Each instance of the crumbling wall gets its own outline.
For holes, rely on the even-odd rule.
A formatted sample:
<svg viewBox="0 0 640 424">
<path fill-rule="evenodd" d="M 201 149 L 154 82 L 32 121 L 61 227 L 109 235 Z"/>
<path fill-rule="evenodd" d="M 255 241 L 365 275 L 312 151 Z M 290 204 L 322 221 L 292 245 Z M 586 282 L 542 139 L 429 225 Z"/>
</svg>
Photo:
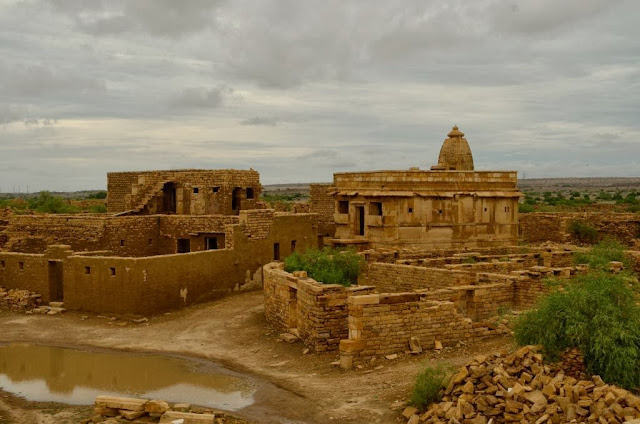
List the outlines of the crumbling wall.
<svg viewBox="0 0 640 424">
<path fill-rule="evenodd" d="M 192 215 L 227 214 L 234 214 L 243 209 L 252 209 L 258 207 L 257 200 L 262 188 L 259 181 L 259 172 L 252 170 L 235 170 L 231 169 L 215 170 L 192 170 L 172 170 L 129 172 L 115 172 L 107 174 L 108 184 L 108 212 L 115 213 L 130 211 L 137 214 L 167 213 L 163 199 L 163 187 L 167 184 L 172 184 L 175 191 L 175 209 L 172 213 Z M 235 201 L 236 207 L 232 207 Z"/>
<path fill-rule="evenodd" d="M 310 212 L 318 214 L 318 232 L 321 237 L 334 237 L 336 228 L 334 219 L 335 205 L 335 200 L 333 194 L 333 190 L 336 188 L 331 184 L 310 184 Z"/>
<path fill-rule="evenodd" d="M 473 342 L 492 335 L 500 334 L 503 330 L 492 330 L 486 326 L 474 324 L 472 320 L 460 314 L 452 302 L 444 302 L 421 300 L 420 295 L 416 293 L 398 293 L 394 294 L 374 294 L 350 297 L 348 301 L 349 321 L 349 338 L 340 342 L 341 366 L 348 368 L 368 361 L 372 358 L 405 351 L 409 349 L 409 340 L 415 336 L 423 348 L 430 349 L 434 347 L 437 340 L 445 346 L 453 345 L 459 341 Z"/>
<path fill-rule="evenodd" d="M 532 213 L 520 214 L 520 232 L 522 240 L 529 242 L 544 242 L 548 241 L 562 243 L 573 241 L 572 237 L 567 231 L 570 222 L 577 219 L 593 226 L 598 230 L 600 238 L 613 237 L 628 245 L 633 246 L 635 241 L 640 235 L 640 218 L 637 214 L 623 213 L 582 212 L 580 213 Z"/>
<path fill-rule="evenodd" d="M 48 297 L 47 262 L 43 254 L 30 254 L 20 253 L 0 252 L 0 285 L 10 289 L 25 289 L 43 295 L 43 297 Z"/>
<path fill-rule="evenodd" d="M 65 306 L 70 309 L 79 309 L 98 312 L 122 314 L 130 313 L 147 315 L 177 308 L 197 302 L 213 299 L 233 290 L 261 283 L 262 275 L 260 271 L 263 265 L 272 261 L 276 242 L 280 246 L 279 251 L 283 258 L 290 254 L 293 246 L 291 242 L 295 239 L 297 248 L 303 249 L 315 246 L 315 216 L 311 214 L 287 214 L 274 216 L 271 222 L 258 226 L 251 222 L 252 211 L 247 211 L 246 219 L 256 233 L 247 233 L 248 224 L 237 224 L 230 226 L 233 249 L 225 249 L 147 257 L 129 258 L 109 256 L 73 256 L 65 260 L 64 276 Z M 266 234 L 263 226 L 270 229 Z"/>
<path fill-rule="evenodd" d="M 368 263 L 366 272 L 359 278 L 359 283 L 375 286 L 378 291 L 387 293 L 400 292 L 423 289 L 437 289 L 460 285 L 467 285 L 472 283 L 474 276 L 467 272 L 444 269 L 382 263 Z"/>
<path fill-rule="evenodd" d="M 340 341 L 348 336 L 347 319 L 347 299 L 356 294 L 369 293 L 373 291 L 373 287 L 348 287 L 332 284 L 323 284 L 306 277 L 306 272 L 292 274 L 285 272 L 281 263 L 272 263 L 264 267 L 264 280 L 265 314 L 268 321 L 282 331 L 296 331 L 303 342 L 308 346 L 318 352 L 338 349 Z"/>
</svg>

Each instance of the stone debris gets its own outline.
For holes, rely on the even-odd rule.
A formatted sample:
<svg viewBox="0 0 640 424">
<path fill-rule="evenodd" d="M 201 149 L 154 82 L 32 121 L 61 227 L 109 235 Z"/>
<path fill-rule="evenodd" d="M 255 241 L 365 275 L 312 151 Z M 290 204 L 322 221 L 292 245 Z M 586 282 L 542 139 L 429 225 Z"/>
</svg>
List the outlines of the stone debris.
<svg viewBox="0 0 640 424">
<path fill-rule="evenodd" d="M 401 415 L 411 423 L 489 424 L 516 423 L 554 424 L 579 422 L 620 424 L 640 418 L 640 398 L 625 389 L 604 383 L 599 376 L 581 380 L 567 375 L 563 370 L 543 362 L 542 355 L 535 346 L 526 346 L 509 355 L 480 355 L 460 369 L 452 378 L 445 391 L 441 402 L 432 404 L 422 414 L 407 407 Z M 574 359 L 575 351 L 569 355 Z"/>
<path fill-rule="evenodd" d="M 40 306 L 41 302 L 41 295 L 26 290 L 18 289 L 7 289 L 0 285 L 0 309 L 4 308 L 9 309 L 15 312 L 27 311 L 31 311 Z"/>
<path fill-rule="evenodd" d="M 192 409 L 189 403 L 177 403 L 171 409 L 169 404 L 162 400 L 153 400 L 107 396 L 98 396 L 95 401 L 95 406 L 92 417 L 81 421 L 81 424 L 100 423 L 118 423 L 135 422 L 156 423 L 207 424 L 222 423 L 226 421 L 224 416 L 216 418 L 212 410 L 202 409 Z"/>
<path fill-rule="evenodd" d="M 410 351 L 411 354 L 418 354 L 422 353 L 423 350 L 420 343 L 418 338 L 414 336 L 412 337 L 411 337 L 409 341 Z"/>
</svg>

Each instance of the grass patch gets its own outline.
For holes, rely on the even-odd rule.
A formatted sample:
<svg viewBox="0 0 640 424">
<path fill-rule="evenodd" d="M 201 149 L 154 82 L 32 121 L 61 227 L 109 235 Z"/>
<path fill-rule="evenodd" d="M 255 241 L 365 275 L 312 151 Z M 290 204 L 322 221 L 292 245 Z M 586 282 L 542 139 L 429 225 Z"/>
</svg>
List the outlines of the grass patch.
<svg viewBox="0 0 640 424">
<path fill-rule="evenodd" d="M 442 398 L 442 391 L 446 386 L 453 373 L 452 366 L 445 364 L 439 364 L 432 367 L 427 367 L 418 374 L 413 388 L 410 400 L 410 404 L 418 408 L 422 409 L 434 402 L 439 402 Z"/>
<path fill-rule="evenodd" d="M 364 259 L 353 249 L 333 249 L 328 247 L 321 250 L 315 249 L 310 249 L 302 253 L 295 252 L 286 258 L 284 262 L 286 272 L 301 271 L 306 271 L 310 277 L 321 283 L 328 284 L 339 284 L 347 287 L 357 283 L 358 276 L 364 264 Z"/>
<path fill-rule="evenodd" d="M 609 262 L 614 261 L 622 262 L 627 269 L 631 269 L 631 263 L 625 252 L 626 247 L 614 239 L 607 239 L 594 246 L 587 252 L 576 252 L 574 255 L 574 262 L 577 264 L 585 264 L 594 270 L 598 270 L 607 271 L 609 266 Z"/>
</svg>

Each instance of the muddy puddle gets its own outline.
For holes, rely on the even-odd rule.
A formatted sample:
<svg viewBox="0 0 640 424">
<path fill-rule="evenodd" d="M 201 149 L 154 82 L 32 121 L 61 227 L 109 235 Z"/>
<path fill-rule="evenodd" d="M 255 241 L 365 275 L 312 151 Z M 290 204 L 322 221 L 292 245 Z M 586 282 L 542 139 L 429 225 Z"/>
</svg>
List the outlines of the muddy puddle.
<svg viewBox="0 0 640 424">
<path fill-rule="evenodd" d="M 79 405 L 88 405 L 93 403 L 97 394 L 162 399 L 172 403 L 179 402 L 231 411 L 237 411 L 253 404 L 257 386 L 249 379 L 210 362 L 159 355 L 100 351 L 87 351 L 27 344 L 0 345 L 0 389 L 32 401 L 46 402 L 50 401 Z"/>
</svg>

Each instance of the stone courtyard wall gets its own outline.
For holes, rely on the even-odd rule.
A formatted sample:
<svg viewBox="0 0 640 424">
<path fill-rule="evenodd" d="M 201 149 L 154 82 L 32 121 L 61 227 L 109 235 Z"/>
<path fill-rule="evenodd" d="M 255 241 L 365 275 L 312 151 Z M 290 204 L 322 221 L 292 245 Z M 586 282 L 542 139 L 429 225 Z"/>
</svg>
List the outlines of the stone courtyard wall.
<svg viewBox="0 0 640 424">
<path fill-rule="evenodd" d="M 562 243 L 574 241 L 567 231 L 570 221 L 579 220 L 594 226 L 598 231 L 601 238 L 609 236 L 617 238 L 621 242 L 634 247 L 635 240 L 640 236 L 640 218 L 639 214 L 622 213 L 580 212 L 582 213 L 528 213 L 520 214 L 520 232 L 522 240 L 533 243 L 544 242 L 548 241 Z"/>
<path fill-rule="evenodd" d="M 374 358 L 409 350 L 409 339 L 416 337 L 424 349 L 432 349 L 438 340 L 445 346 L 450 346 L 460 341 L 473 342 L 492 335 L 500 334 L 502 330 L 493 330 L 486 326 L 474 322 L 460 313 L 452 302 L 444 302 L 424 300 L 416 293 L 397 293 L 393 294 L 374 294 L 350 297 L 348 302 L 349 308 L 349 338 L 340 343 L 341 366 L 347 369 Z"/>
<path fill-rule="evenodd" d="M 450 270 L 438 268 L 429 268 L 406 265 L 401 265 L 382 263 L 369 263 L 366 270 L 359 279 L 359 283 L 376 287 L 378 292 L 388 293 L 409 291 L 423 289 L 437 289 L 460 285 L 466 285 L 471 284 L 475 277 L 467 272 Z"/>
<path fill-rule="evenodd" d="M 265 314 L 268 322 L 281 331 L 296 331 L 304 344 L 318 352 L 325 351 L 337 350 L 341 339 L 348 337 L 347 323 L 348 319 L 347 300 L 352 295 L 373 292 L 373 287 L 348 287 L 332 284 L 323 284 L 307 277 L 305 272 L 288 273 L 284 271 L 284 263 L 273 263 L 264 266 L 263 277 L 265 304 Z"/>
</svg>

